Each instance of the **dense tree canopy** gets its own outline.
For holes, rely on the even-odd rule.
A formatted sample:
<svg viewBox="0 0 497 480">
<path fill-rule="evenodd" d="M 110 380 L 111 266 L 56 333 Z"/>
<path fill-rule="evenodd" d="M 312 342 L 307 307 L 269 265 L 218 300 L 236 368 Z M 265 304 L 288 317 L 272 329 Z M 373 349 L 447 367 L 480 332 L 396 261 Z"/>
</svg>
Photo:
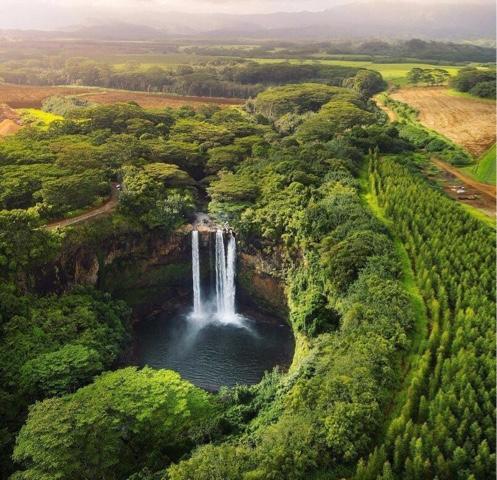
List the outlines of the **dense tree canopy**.
<svg viewBox="0 0 497 480">
<path fill-rule="evenodd" d="M 80 83 L 118 85 L 142 89 L 251 95 L 273 84 L 242 108 L 190 107 L 149 112 L 132 103 L 100 106 L 53 98 L 45 107 L 65 113 L 65 118 L 43 129 L 35 125 L 0 143 L 0 362 L 1 455 L 12 456 L 15 465 L 3 464 L 2 475 L 17 480 L 61 479 L 144 480 L 284 480 L 353 478 L 357 480 L 494 478 L 495 442 L 495 368 L 493 355 L 495 291 L 493 232 L 434 189 L 415 171 L 415 158 L 433 152 L 455 156 L 458 152 L 417 126 L 415 112 L 396 104 L 403 121 L 391 126 L 369 97 L 384 87 L 381 77 L 365 70 L 331 68 L 312 64 L 268 66 L 251 62 L 178 67 L 172 72 L 156 67 L 140 71 L 119 71 L 100 63 L 74 59 L 60 62 L 60 73 Z M 75 286 L 44 297 L 32 289 L 40 269 L 73 242 L 84 247 L 86 242 L 119 241 L 126 229 L 146 239 L 166 236 L 189 220 L 194 211 L 206 209 L 216 221 L 234 228 L 241 252 L 259 254 L 265 272 L 284 283 L 288 305 L 288 319 L 296 336 L 296 354 L 289 372 L 272 371 L 258 385 L 233 387 L 211 395 L 181 379 L 177 372 L 120 367 L 129 338 L 130 308 L 103 291 Z M 112 182 L 119 185 L 118 209 L 99 227 L 92 224 L 56 233 L 42 227 L 45 221 L 103 202 Z M 41 82 L 51 82 L 39 64 L 30 72 Z M 96 254 L 99 267 L 109 261 Z"/>
</svg>

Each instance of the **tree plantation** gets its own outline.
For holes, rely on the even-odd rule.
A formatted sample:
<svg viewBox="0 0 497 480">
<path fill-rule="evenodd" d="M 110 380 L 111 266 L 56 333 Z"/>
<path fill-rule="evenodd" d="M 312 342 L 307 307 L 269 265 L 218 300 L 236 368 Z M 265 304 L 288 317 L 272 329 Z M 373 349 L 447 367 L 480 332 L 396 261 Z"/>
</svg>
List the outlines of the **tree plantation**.
<svg viewBox="0 0 497 480">
<path fill-rule="evenodd" d="M 495 403 L 495 229 L 477 213 L 448 197 L 430 176 L 431 157 L 458 166 L 476 162 L 466 149 L 418 123 L 416 109 L 389 96 L 379 97 L 383 106 L 395 114 L 395 121 L 380 108 L 377 94 L 388 87 L 378 71 L 316 62 L 258 62 L 234 45 L 238 59 L 218 52 L 219 45 L 197 44 L 188 51 L 220 57 L 188 65 L 123 68 L 102 60 L 60 57 L 0 59 L 0 75 L 6 82 L 37 85 L 74 84 L 179 94 L 245 98 L 239 106 L 208 104 L 146 110 L 133 101 L 102 105 L 78 95 L 52 95 L 30 113 L 40 120 L 24 123 L 18 133 L 0 138 L 0 478 L 15 480 L 485 480 L 496 478 Z M 486 48 L 419 42 L 342 44 L 341 49 L 385 55 L 415 53 L 434 60 L 486 58 Z M 260 345 L 276 330 L 273 350 L 289 352 L 286 364 L 283 353 L 250 382 L 215 380 L 225 361 L 211 366 L 208 355 L 232 355 L 232 370 L 252 369 L 269 354 Z M 460 91 L 486 97 L 496 72 L 464 68 L 449 82 Z M 208 380 L 154 364 L 155 356 L 187 363 L 194 344 L 210 342 L 191 362 L 204 368 Z M 410 82 L 442 85 L 450 75 L 442 69 L 411 69 Z M 310 59 L 332 47 L 324 43 L 308 45 Z M 259 53 L 275 60 L 275 51 L 267 46 Z M 230 338 L 245 337 L 232 353 Z M 282 43 L 281 56 L 291 55 L 292 49 Z M 152 357 L 146 349 L 158 343 Z"/>
</svg>

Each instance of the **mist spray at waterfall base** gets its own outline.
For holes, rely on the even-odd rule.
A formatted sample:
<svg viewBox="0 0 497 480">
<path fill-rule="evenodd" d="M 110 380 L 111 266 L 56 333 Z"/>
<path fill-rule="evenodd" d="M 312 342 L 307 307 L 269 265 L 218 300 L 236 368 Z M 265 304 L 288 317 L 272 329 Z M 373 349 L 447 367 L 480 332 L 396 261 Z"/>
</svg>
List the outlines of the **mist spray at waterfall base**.
<svg viewBox="0 0 497 480">
<path fill-rule="evenodd" d="M 219 231 L 212 234 L 212 252 L 202 248 L 202 233 L 195 231 L 191 235 L 192 283 L 193 302 L 172 314 L 168 310 L 135 325 L 135 353 L 137 364 L 141 366 L 146 365 L 156 368 L 164 368 L 176 370 L 186 379 L 198 386 L 210 390 L 217 390 L 221 385 L 252 384 L 257 383 L 267 371 L 277 365 L 285 367 L 290 363 L 293 353 L 294 341 L 291 329 L 285 323 L 258 313 L 258 321 L 254 320 L 251 313 L 244 315 L 237 311 L 236 292 L 236 238 L 232 233 Z M 203 282 L 208 267 L 212 268 L 212 293 L 207 281 Z"/>
</svg>

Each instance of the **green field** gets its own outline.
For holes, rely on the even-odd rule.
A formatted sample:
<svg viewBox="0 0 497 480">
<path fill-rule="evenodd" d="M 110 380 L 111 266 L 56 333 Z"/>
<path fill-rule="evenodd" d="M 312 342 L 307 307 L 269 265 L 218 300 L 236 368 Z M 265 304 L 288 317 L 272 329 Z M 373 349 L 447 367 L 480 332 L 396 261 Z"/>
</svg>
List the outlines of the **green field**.
<svg viewBox="0 0 497 480">
<path fill-rule="evenodd" d="M 477 164 L 472 166 L 466 167 L 461 170 L 475 179 L 482 182 L 492 184 L 496 184 L 496 145 L 494 144 L 486 153 L 481 156 Z"/>
<path fill-rule="evenodd" d="M 269 63 L 289 61 L 291 63 L 320 63 L 328 65 L 344 66 L 366 68 L 377 71 L 382 74 L 383 78 L 396 84 L 401 85 L 406 83 L 406 74 L 413 68 L 440 68 L 448 71 L 450 75 L 454 75 L 463 67 L 452 65 L 436 65 L 417 63 L 374 63 L 371 61 L 347 60 L 303 60 L 293 59 L 289 60 L 285 59 L 262 59 L 254 58 L 253 60 L 262 63 Z"/>
<path fill-rule="evenodd" d="M 366 68 L 377 71 L 387 80 L 399 85 L 405 84 L 405 78 L 408 72 L 413 68 L 441 68 L 447 70 L 450 75 L 455 75 L 462 66 L 452 65 L 437 65 L 421 63 L 376 63 L 368 60 L 320 59 L 296 59 L 250 58 L 249 60 L 256 61 L 260 63 L 272 63 L 287 62 L 295 64 L 300 63 L 320 63 L 328 65 L 345 66 L 360 68 Z M 193 65 L 201 61 L 208 61 L 220 57 L 207 56 L 184 53 L 172 53 L 168 54 L 104 55 L 98 59 L 112 64 L 118 69 L 122 69 L 129 68 L 130 65 L 139 70 L 144 70 L 151 67 L 160 67 L 164 68 L 182 65 Z"/>
</svg>

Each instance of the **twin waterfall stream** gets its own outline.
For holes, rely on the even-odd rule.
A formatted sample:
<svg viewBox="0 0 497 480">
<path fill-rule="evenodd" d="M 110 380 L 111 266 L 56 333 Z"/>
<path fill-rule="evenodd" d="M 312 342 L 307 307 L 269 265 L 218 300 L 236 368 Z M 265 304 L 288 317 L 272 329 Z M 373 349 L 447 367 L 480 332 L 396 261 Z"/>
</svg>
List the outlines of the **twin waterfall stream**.
<svg viewBox="0 0 497 480">
<path fill-rule="evenodd" d="M 230 232 L 227 242 L 226 248 L 223 230 L 217 230 L 215 236 L 215 253 L 216 307 L 214 318 L 223 323 L 227 323 L 236 324 L 240 323 L 240 318 L 235 311 L 235 277 L 236 255 L 236 241 L 234 235 Z M 209 304 L 205 304 L 202 293 L 200 274 L 199 232 L 195 229 L 192 233 L 192 271 L 193 293 L 194 298 L 192 319 L 197 322 L 202 323 L 212 317 L 208 314 Z"/>
</svg>

